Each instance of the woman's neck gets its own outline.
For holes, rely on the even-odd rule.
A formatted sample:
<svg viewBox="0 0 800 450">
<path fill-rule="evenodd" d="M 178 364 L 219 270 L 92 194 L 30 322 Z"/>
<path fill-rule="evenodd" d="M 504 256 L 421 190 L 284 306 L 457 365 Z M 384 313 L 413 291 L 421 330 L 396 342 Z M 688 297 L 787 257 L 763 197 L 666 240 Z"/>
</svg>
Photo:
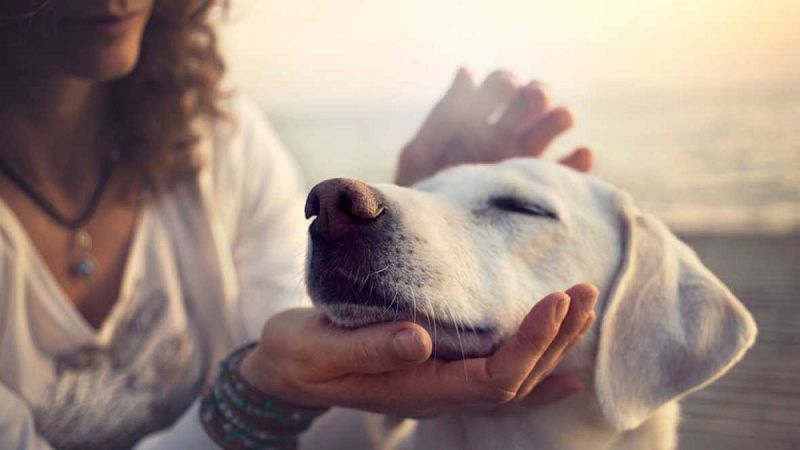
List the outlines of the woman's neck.
<svg viewBox="0 0 800 450">
<path fill-rule="evenodd" d="M 90 81 L 64 76 L 35 76 L 26 73 L 0 74 L 0 156 L 44 191 L 56 190 L 64 194 L 81 196 L 95 179 L 100 145 L 109 145 L 102 127 L 109 111 L 108 87 Z"/>
</svg>

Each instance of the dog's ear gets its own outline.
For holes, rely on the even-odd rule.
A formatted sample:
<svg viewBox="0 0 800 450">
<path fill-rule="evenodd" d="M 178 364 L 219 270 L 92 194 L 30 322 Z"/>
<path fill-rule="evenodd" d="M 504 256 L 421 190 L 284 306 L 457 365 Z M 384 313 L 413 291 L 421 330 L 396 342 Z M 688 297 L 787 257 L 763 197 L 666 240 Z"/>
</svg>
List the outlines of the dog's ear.
<svg viewBox="0 0 800 450">
<path fill-rule="evenodd" d="M 610 423 L 620 430 L 635 428 L 662 405 L 703 387 L 718 378 L 740 359 L 755 340 L 756 326 L 750 314 L 734 296 L 700 261 L 691 249 L 681 242 L 658 220 L 641 214 L 636 210 L 627 194 L 620 194 L 618 201 L 624 246 L 621 263 L 601 320 L 595 378 L 595 386 L 602 410 Z"/>
</svg>

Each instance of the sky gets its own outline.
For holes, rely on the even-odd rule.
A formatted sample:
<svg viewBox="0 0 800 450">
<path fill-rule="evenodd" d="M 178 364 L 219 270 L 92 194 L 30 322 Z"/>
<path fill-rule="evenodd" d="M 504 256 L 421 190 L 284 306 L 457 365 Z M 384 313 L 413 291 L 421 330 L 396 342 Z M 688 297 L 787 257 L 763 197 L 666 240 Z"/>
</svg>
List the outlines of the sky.
<svg viewBox="0 0 800 450">
<path fill-rule="evenodd" d="M 614 1 L 422 0 L 236 0 L 223 27 L 223 43 L 230 67 L 230 83 L 269 105 L 269 109 L 288 110 L 340 105 L 404 105 L 434 98 L 446 87 L 456 67 L 467 66 L 480 77 L 495 67 L 507 68 L 524 79 L 539 78 L 566 91 L 610 85 L 709 84 L 772 82 L 800 77 L 800 0 L 620 0 Z"/>
</svg>

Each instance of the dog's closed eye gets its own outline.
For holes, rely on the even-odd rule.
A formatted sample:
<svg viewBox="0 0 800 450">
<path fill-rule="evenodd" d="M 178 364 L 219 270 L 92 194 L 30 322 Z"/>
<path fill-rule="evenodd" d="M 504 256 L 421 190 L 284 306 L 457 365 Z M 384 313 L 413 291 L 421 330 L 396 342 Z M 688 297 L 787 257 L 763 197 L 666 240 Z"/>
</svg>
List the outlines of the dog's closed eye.
<svg viewBox="0 0 800 450">
<path fill-rule="evenodd" d="M 555 220 L 559 219 L 556 213 L 549 209 L 537 203 L 516 197 L 510 196 L 499 196 L 490 198 L 488 203 L 491 208 L 511 213 L 522 214 L 543 217 Z"/>
</svg>

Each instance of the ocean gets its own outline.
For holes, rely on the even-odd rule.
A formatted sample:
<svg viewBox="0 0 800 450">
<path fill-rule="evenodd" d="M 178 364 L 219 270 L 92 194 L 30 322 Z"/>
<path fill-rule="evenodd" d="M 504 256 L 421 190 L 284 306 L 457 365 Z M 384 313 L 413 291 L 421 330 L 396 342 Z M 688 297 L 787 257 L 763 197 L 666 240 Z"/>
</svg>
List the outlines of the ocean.
<svg viewBox="0 0 800 450">
<path fill-rule="evenodd" d="M 596 150 L 597 158 L 593 174 L 628 190 L 642 209 L 660 216 L 677 232 L 719 234 L 787 234 L 800 231 L 800 81 L 720 87 L 632 87 L 621 84 L 560 94 L 557 99 L 572 109 L 576 117 L 576 127 L 554 143 L 547 156 L 552 159 L 579 144 L 589 145 Z M 346 105 L 306 111 L 283 112 L 266 109 L 274 125 L 301 167 L 308 186 L 330 177 L 352 177 L 371 182 L 391 181 L 396 157 L 403 144 L 412 136 L 432 104 L 388 108 Z"/>
</svg>

